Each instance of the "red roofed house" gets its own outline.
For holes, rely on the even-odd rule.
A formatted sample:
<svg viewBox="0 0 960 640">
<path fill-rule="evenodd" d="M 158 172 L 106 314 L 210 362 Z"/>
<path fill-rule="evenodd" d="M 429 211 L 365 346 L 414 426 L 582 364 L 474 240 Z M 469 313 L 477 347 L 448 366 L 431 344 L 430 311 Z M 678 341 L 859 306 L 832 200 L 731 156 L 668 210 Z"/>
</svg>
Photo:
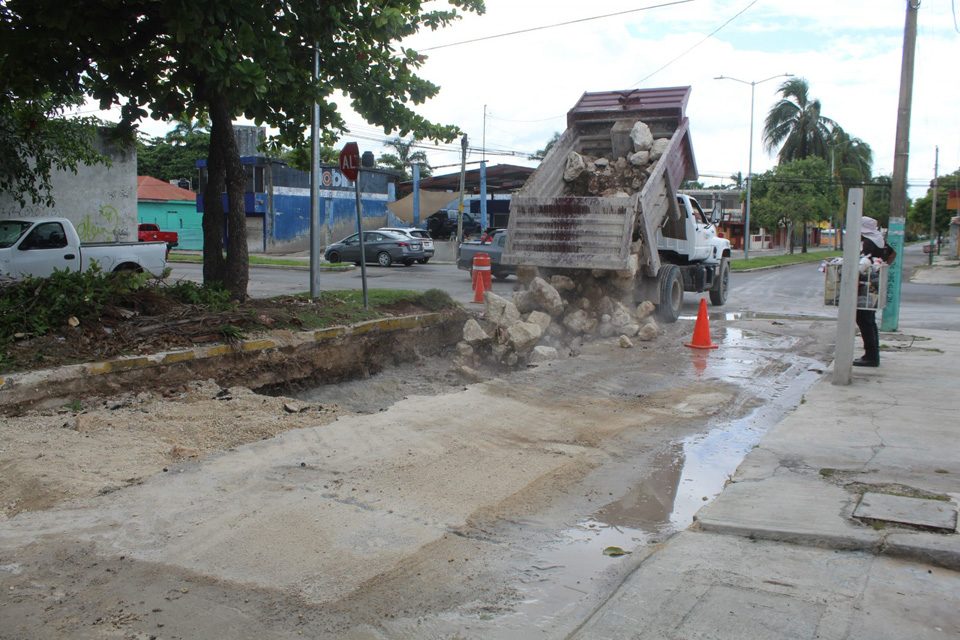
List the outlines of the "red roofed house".
<svg viewBox="0 0 960 640">
<path fill-rule="evenodd" d="M 175 231 L 179 234 L 178 249 L 195 250 L 202 250 L 203 245 L 201 220 L 203 214 L 197 211 L 197 194 L 191 191 L 149 176 L 137 176 L 137 203 L 138 223 L 155 223 L 164 231 Z"/>
</svg>

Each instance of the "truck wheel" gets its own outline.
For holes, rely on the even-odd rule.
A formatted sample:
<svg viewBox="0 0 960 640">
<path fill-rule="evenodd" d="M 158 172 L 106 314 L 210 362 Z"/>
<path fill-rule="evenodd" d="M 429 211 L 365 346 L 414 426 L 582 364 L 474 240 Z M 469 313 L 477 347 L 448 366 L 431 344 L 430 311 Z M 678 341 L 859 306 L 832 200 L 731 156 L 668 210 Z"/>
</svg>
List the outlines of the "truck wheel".
<svg viewBox="0 0 960 640">
<path fill-rule="evenodd" d="M 331 263 L 337 263 L 341 262 L 341 257 L 338 251 L 331 251 L 328 257 L 328 261 Z"/>
<path fill-rule="evenodd" d="M 377 260 L 379 265 L 383 267 L 390 267 L 394 261 L 388 252 L 380 252 L 377 256 Z"/>
<path fill-rule="evenodd" d="M 677 322 L 682 308 L 684 290 L 682 276 L 679 268 L 675 265 L 663 265 L 658 274 L 658 285 L 659 295 L 658 314 L 662 321 L 669 323 Z"/>
<path fill-rule="evenodd" d="M 711 304 L 715 306 L 722 306 L 725 302 L 727 298 L 730 272 L 728 258 L 724 257 L 721 261 L 718 271 L 717 278 L 714 286 L 709 293 Z"/>
</svg>

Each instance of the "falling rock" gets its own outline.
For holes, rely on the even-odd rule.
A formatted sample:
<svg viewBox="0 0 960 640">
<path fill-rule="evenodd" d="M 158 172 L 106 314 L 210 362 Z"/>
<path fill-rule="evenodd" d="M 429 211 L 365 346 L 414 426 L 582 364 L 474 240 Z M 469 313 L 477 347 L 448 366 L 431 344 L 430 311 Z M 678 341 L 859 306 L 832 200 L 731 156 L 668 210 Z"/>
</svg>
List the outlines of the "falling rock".
<svg viewBox="0 0 960 640">
<path fill-rule="evenodd" d="M 634 346 L 633 343 L 628 336 L 622 334 L 619 338 L 619 346 L 623 348 L 631 348 Z"/>
<path fill-rule="evenodd" d="M 652 146 L 650 149 L 650 160 L 653 162 L 659 160 L 665 152 L 670 143 L 670 138 L 661 138 L 654 141 Z"/>
<path fill-rule="evenodd" d="M 499 326 L 509 326 L 521 320 L 521 314 L 516 305 L 512 302 L 494 293 L 488 291 L 484 293 L 485 315 L 487 320 Z"/>
<path fill-rule="evenodd" d="M 521 284 L 528 284 L 540 275 L 538 267 L 526 265 L 522 265 L 517 268 L 516 277 Z"/>
<path fill-rule="evenodd" d="M 633 315 L 627 307 L 620 301 L 615 302 L 615 307 L 611 315 L 611 323 L 616 327 L 623 327 L 633 323 L 634 319 Z"/>
<path fill-rule="evenodd" d="M 638 151 L 634 153 L 629 156 L 629 160 L 630 164 L 640 167 L 644 166 L 650 162 L 650 152 L 646 150 Z"/>
<path fill-rule="evenodd" d="M 529 363 L 539 363 L 558 359 L 559 354 L 556 348 L 548 346 L 539 345 L 534 347 L 529 357 Z"/>
<path fill-rule="evenodd" d="M 538 304 L 535 294 L 530 289 L 526 289 L 514 293 L 512 300 L 521 314 L 527 314 L 537 309 Z"/>
<path fill-rule="evenodd" d="M 530 313 L 526 319 L 527 322 L 539 325 L 543 333 L 545 333 L 552 323 L 552 319 L 550 315 L 542 311 L 535 310 Z"/>
<path fill-rule="evenodd" d="M 512 352 L 512 350 L 510 346 L 506 344 L 497 344 L 492 347 L 491 351 L 491 355 L 493 359 L 499 362 L 504 360 L 508 354 Z"/>
<path fill-rule="evenodd" d="M 609 338 L 618 333 L 618 328 L 608 321 L 601 321 L 599 325 L 598 332 L 601 337 L 605 338 Z"/>
<path fill-rule="evenodd" d="M 640 329 L 639 325 L 635 323 L 631 323 L 624 326 L 620 328 L 621 333 L 629 337 L 635 336 L 639 333 Z"/>
<path fill-rule="evenodd" d="M 633 141 L 635 151 L 645 151 L 650 149 L 655 141 L 649 128 L 645 123 L 638 121 L 632 128 L 630 136 Z"/>
<path fill-rule="evenodd" d="M 638 305 L 636 312 L 636 318 L 641 320 L 646 319 L 654 313 L 656 309 L 655 305 L 650 300 L 646 300 Z"/>
<path fill-rule="evenodd" d="M 459 355 L 467 358 L 471 357 L 475 355 L 475 351 L 473 347 L 465 341 L 462 341 L 457 344 L 457 350 Z"/>
<path fill-rule="evenodd" d="M 534 294 L 536 300 L 541 309 L 552 315 L 557 315 L 563 312 L 563 301 L 558 291 L 544 279 L 537 277 L 530 283 L 530 289 Z"/>
<path fill-rule="evenodd" d="M 576 285 L 572 278 L 564 275 L 557 274 L 550 277 L 550 284 L 559 291 L 569 291 L 575 289 Z"/>
<path fill-rule="evenodd" d="M 513 348 L 516 352 L 526 352 L 535 346 L 542 334 L 542 330 L 540 325 L 528 322 L 518 322 L 506 328 L 506 334 L 507 344 Z"/>
<path fill-rule="evenodd" d="M 617 172 L 622 173 L 626 170 L 628 164 L 628 160 L 624 157 L 618 157 L 616 161 L 614 162 L 614 166 Z"/>
<path fill-rule="evenodd" d="M 597 330 L 597 320 L 582 309 L 578 309 L 564 316 L 563 325 L 576 334 L 590 334 Z"/>
<path fill-rule="evenodd" d="M 554 323 L 549 326 L 545 332 L 546 337 L 552 340 L 558 340 L 562 338 L 564 334 L 564 330 L 561 324 Z"/>
<path fill-rule="evenodd" d="M 569 182 L 573 182 L 583 174 L 587 167 L 583 158 L 578 152 L 572 151 L 568 154 L 565 169 L 563 176 L 564 181 Z"/>
<path fill-rule="evenodd" d="M 490 340 L 490 336 L 482 329 L 478 321 L 472 318 L 465 323 L 463 330 L 463 341 L 469 345 L 478 344 Z"/>
<path fill-rule="evenodd" d="M 642 341 L 649 341 L 655 339 L 658 334 L 658 327 L 655 321 L 648 321 L 639 331 L 638 336 Z"/>
</svg>

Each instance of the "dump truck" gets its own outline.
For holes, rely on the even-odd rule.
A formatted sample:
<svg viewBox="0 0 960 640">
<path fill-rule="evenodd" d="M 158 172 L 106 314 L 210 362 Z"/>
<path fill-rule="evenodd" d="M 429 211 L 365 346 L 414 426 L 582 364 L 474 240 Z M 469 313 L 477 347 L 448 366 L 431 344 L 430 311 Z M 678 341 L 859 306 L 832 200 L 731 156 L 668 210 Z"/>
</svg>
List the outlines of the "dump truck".
<svg viewBox="0 0 960 640">
<path fill-rule="evenodd" d="M 729 284 L 730 245 L 692 197 L 676 194 L 681 182 L 698 178 L 685 109 L 692 89 L 688 87 L 585 93 L 567 115 L 567 128 L 512 200 L 503 264 L 538 267 L 541 272 L 562 273 L 569 270 L 605 270 L 632 277 L 634 302 L 652 301 L 664 322 L 676 322 L 681 310 L 684 292 L 708 292 L 713 306 L 725 303 Z"/>
</svg>

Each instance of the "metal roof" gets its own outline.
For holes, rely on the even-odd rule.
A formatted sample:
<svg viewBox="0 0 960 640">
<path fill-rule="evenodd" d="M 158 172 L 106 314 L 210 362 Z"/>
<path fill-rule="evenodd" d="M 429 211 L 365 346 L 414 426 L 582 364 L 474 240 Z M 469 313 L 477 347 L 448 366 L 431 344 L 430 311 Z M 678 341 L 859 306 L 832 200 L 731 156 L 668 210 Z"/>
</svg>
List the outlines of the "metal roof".
<svg viewBox="0 0 960 640">
<path fill-rule="evenodd" d="M 534 172 L 534 168 L 503 164 L 487 167 L 486 172 L 487 194 L 509 193 L 519 189 L 530 175 Z M 422 178 L 419 183 L 420 188 L 435 191 L 459 191 L 460 185 L 460 172 L 426 178 Z M 477 195 L 480 191 L 480 168 L 466 170 L 465 181 L 465 192 Z M 412 192 L 414 184 L 410 181 L 397 184 L 398 192 Z"/>
</svg>

